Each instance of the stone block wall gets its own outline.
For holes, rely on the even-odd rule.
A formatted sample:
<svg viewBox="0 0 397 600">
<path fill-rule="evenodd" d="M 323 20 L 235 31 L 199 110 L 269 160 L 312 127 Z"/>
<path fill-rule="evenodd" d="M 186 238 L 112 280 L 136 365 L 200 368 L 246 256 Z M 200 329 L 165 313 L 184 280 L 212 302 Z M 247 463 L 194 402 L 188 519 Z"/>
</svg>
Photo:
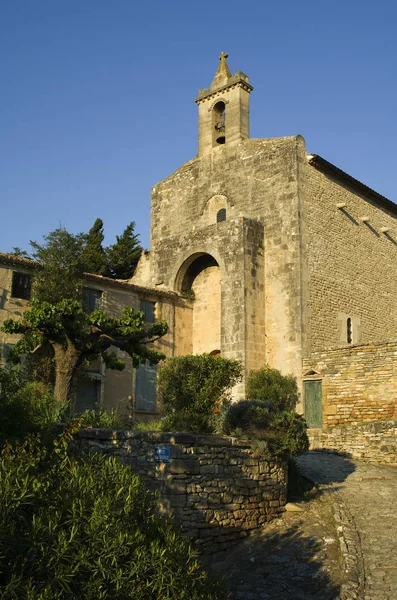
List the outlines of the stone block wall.
<svg viewBox="0 0 397 600">
<path fill-rule="evenodd" d="M 310 448 L 314 450 L 325 450 L 332 451 L 358 459 L 373 463 L 386 463 L 397 466 L 397 420 L 374 423 L 358 426 L 333 427 L 335 428 L 327 430 L 309 430 L 308 432 L 310 443 Z"/>
<path fill-rule="evenodd" d="M 284 511 L 287 484 L 286 465 L 280 462 L 269 462 L 262 459 L 248 441 L 225 437 L 155 432 L 121 431 L 98 429 L 88 429 L 80 432 L 75 444 L 77 451 L 100 452 L 119 457 L 126 463 L 132 465 L 134 471 L 143 477 L 151 489 L 160 492 L 160 511 L 174 518 L 182 527 L 183 532 L 195 541 L 198 546 L 207 551 L 213 551 L 227 548 L 234 542 L 278 516 Z M 170 448 L 170 462 L 155 462 L 155 450 L 157 446 Z"/>
<path fill-rule="evenodd" d="M 322 378 L 322 386 L 323 424 L 325 428 L 343 424 L 358 425 L 362 423 L 397 419 L 397 339 L 392 341 L 345 347 L 319 352 L 312 353 L 312 358 L 303 360 L 303 373 L 315 370 Z"/>
<path fill-rule="evenodd" d="M 367 343 L 372 340 L 382 340 L 397 336 L 397 314 L 396 308 L 397 278 L 397 220 L 395 211 L 391 212 L 374 202 L 369 189 L 367 195 L 329 173 L 323 173 L 309 164 L 304 168 L 305 182 L 305 215 L 310 297 L 307 313 L 308 317 L 306 357 L 312 351 L 344 344 L 347 340 L 346 329 L 347 317 L 353 320 L 353 343 Z"/>
</svg>

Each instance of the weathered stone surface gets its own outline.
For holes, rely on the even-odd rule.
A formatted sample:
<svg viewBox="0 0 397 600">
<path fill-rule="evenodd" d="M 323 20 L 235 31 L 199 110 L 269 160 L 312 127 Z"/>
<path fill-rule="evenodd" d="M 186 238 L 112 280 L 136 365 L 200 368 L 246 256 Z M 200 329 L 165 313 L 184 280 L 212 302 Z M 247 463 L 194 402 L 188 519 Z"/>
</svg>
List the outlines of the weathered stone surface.
<svg viewBox="0 0 397 600">
<path fill-rule="evenodd" d="M 163 514 L 172 515 L 186 533 L 209 551 L 218 549 L 221 537 L 227 534 L 229 540 L 241 539 L 248 532 L 260 528 L 275 516 L 283 514 L 286 492 L 286 465 L 282 463 L 266 462 L 254 455 L 257 450 L 244 442 L 243 446 L 232 445 L 232 439 L 223 437 L 168 434 L 155 435 L 151 432 L 140 432 L 139 436 L 129 435 L 113 437 L 113 431 L 98 429 L 88 435 L 81 431 L 74 445 L 74 451 L 84 452 L 87 446 L 90 450 L 117 456 L 132 466 L 137 473 L 143 477 L 149 486 L 160 493 L 160 507 Z M 154 448 L 160 441 L 170 447 L 171 459 L 169 463 L 155 462 L 154 457 Z M 260 470 L 266 472 L 266 482 L 258 480 L 258 465 Z M 203 452 L 196 452 L 199 447 Z"/>
<path fill-rule="evenodd" d="M 341 599 L 345 600 L 366 598 L 384 600 L 397 600 L 397 571 L 395 557 L 395 542 L 397 535 L 397 515 L 395 509 L 395 499 L 397 495 L 397 467 L 373 465 L 327 453 L 311 452 L 299 458 L 299 464 L 303 474 L 332 495 L 335 502 L 335 515 L 344 569 L 347 581 L 342 587 Z"/>
<path fill-rule="evenodd" d="M 169 468 L 170 473 L 175 474 L 195 475 L 200 473 L 200 466 L 198 460 L 186 458 L 184 459 L 172 459 L 170 463 Z"/>
<path fill-rule="evenodd" d="M 359 425 L 367 423 L 397 419 L 397 340 L 344 347 L 312 352 L 310 358 L 303 360 L 303 373 L 315 370 L 322 379 L 323 427 L 333 428 L 337 425 Z"/>
<path fill-rule="evenodd" d="M 378 463 L 386 463 L 392 465 L 397 465 L 397 420 L 391 420 L 382 422 L 372 423 L 356 426 L 338 426 L 324 430 L 309 430 L 310 448 L 314 450 L 325 450 L 336 452 L 369 462 Z"/>
</svg>

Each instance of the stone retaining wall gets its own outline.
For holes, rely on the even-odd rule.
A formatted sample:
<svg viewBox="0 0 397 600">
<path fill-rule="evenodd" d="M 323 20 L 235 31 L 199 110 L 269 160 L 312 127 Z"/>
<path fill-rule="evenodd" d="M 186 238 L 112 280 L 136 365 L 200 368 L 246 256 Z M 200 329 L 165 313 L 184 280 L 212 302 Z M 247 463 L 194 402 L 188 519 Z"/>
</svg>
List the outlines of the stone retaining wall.
<svg viewBox="0 0 397 600">
<path fill-rule="evenodd" d="M 183 532 L 200 546 L 209 552 L 229 547 L 232 542 L 246 536 L 248 532 L 259 528 L 283 512 L 286 501 L 286 464 L 264 461 L 249 443 L 235 438 L 154 432 L 118 431 L 99 429 L 88 429 L 80 432 L 75 443 L 75 451 L 97 451 L 119 457 L 145 479 L 150 488 L 160 493 L 160 509 L 163 514 L 171 515 L 182 527 Z M 170 453 L 170 462 L 155 461 L 155 447 L 168 448 Z"/>
<path fill-rule="evenodd" d="M 397 421 L 393 420 L 356 426 L 335 427 L 331 429 L 323 430 L 308 430 L 310 444 L 310 448 L 316 450 L 329 450 L 333 451 L 372 463 L 387 463 L 393 465 L 397 465 Z"/>
<path fill-rule="evenodd" d="M 314 372 L 319 375 L 305 377 L 303 379 L 322 378 L 323 427 L 345 424 L 358 425 L 362 423 L 397 419 L 397 339 L 386 342 L 378 342 L 369 344 L 343 347 L 313 353 L 310 358 L 303 360 L 303 374 Z"/>
</svg>

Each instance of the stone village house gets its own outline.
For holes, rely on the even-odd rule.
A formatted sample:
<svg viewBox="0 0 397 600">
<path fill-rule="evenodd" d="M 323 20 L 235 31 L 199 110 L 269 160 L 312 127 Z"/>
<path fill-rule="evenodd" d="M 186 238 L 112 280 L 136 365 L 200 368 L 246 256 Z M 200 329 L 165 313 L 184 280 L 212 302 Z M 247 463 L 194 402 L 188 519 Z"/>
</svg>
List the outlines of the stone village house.
<svg viewBox="0 0 397 600">
<path fill-rule="evenodd" d="M 143 254 L 132 281 L 116 281 L 93 275 L 87 276 L 86 301 L 116 315 L 126 304 L 145 311 L 148 319 L 166 319 L 171 330 L 158 344 L 168 356 L 207 352 L 243 361 L 246 373 L 267 364 L 296 376 L 303 394 L 299 410 L 304 412 L 311 427 L 316 428 L 397 418 L 397 206 L 316 154 L 307 154 L 303 136 L 268 139 L 249 139 L 249 102 L 252 89 L 247 76 L 239 71 L 232 76 L 223 53 L 211 86 L 198 92 L 198 154 L 153 188 L 151 212 L 151 250 Z M 91 377 L 77 393 L 78 406 L 88 406 L 99 399 L 105 407 L 116 407 L 132 401 L 140 419 L 156 414 L 155 367 L 143 366 L 134 373 L 128 358 L 125 372 L 105 372 L 102 364 L 91 367 Z M 29 299 L 30 261 L 7 255 L 0 255 L 0 320 L 21 314 Z M 233 390 L 236 400 L 244 397 L 244 381 Z M 2 334 L 3 359 L 11 341 Z"/>
</svg>

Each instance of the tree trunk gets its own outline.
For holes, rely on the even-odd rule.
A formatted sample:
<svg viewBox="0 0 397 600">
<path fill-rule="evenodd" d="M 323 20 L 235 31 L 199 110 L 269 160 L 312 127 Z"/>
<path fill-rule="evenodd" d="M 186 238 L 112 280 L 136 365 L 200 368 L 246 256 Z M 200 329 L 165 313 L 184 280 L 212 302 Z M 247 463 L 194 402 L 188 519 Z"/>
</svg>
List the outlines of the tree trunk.
<svg viewBox="0 0 397 600">
<path fill-rule="evenodd" d="M 55 381 L 54 396 L 56 400 L 69 402 L 72 400 L 73 380 L 80 362 L 81 352 L 77 351 L 73 344 L 68 340 L 66 348 L 60 344 L 53 344 L 55 364 Z"/>
</svg>

